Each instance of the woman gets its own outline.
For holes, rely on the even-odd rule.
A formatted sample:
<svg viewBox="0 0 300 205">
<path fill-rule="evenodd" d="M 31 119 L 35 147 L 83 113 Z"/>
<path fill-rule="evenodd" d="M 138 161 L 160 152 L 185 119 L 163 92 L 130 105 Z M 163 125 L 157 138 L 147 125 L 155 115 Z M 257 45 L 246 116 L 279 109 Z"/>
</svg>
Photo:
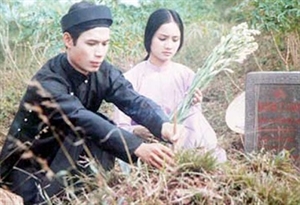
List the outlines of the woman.
<svg viewBox="0 0 300 205">
<path fill-rule="evenodd" d="M 184 29 L 182 21 L 179 15 L 176 11 L 167 9 L 158 9 L 149 16 L 144 35 L 144 46 L 147 52 L 147 56 L 144 60 L 128 71 L 124 75 L 132 84 L 135 90 L 139 93 L 150 98 L 162 107 L 166 114 L 170 115 L 184 98 L 191 84 L 195 74 L 191 69 L 181 64 L 172 61 L 173 56 L 179 51 L 183 44 L 184 36 L 183 37 Z M 213 150 L 213 152 L 219 162 L 226 161 L 226 154 L 224 150 L 217 147 L 217 139 L 216 134 L 202 113 L 200 102 L 201 102 L 201 93 L 196 93 L 194 100 L 194 104 L 190 110 L 188 117 L 183 123 L 188 131 L 187 136 L 183 144 L 183 148 L 196 148 L 200 147 L 206 150 Z M 136 134 L 142 136 L 149 135 L 147 129 L 137 124 L 132 120 L 117 109 L 113 116 L 118 126 Z"/>
</svg>

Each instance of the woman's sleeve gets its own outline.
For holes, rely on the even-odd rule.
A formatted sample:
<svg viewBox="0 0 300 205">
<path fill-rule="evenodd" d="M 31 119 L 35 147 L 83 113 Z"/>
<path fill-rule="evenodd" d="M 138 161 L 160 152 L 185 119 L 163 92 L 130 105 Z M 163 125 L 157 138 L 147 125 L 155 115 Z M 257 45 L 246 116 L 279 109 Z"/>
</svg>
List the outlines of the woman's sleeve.
<svg viewBox="0 0 300 205">
<path fill-rule="evenodd" d="M 195 76 L 195 72 L 189 68 L 187 66 L 185 70 L 185 75 L 184 82 L 185 92 L 187 93 L 190 88 L 191 85 L 193 81 Z"/>
</svg>

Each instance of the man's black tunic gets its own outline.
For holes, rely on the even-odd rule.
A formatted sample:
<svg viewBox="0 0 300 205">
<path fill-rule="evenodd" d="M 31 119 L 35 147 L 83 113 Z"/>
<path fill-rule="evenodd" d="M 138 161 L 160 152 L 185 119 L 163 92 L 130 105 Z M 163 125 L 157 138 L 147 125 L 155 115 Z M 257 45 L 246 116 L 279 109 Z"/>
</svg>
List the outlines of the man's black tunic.
<svg viewBox="0 0 300 205">
<path fill-rule="evenodd" d="M 19 159 L 24 149 L 15 144 L 19 141 L 23 143 L 38 157 L 46 159 L 51 169 L 55 172 L 69 169 L 72 165 L 60 143 L 61 143 L 74 163 L 84 151 L 85 144 L 93 155 L 103 166 L 107 171 L 113 167 L 114 156 L 128 162 L 127 154 L 122 137 L 125 141 L 131 158 L 136 162 L 137 158 L 133 152 L 143 142 L 140 138 L 124 130 L 118 129 L 114 124 L 98 111 L 103 100 L 114 104 L 136 122 L 146 127 L 156 136 L 160 137 L 161 127 L 168 119 L 157 105 L 150 100 L 136 93 L 129 82 L 125 79 L 120 71 L 106 61 L 103 62 L 99 70 L 86 76 L 77 71 L 69 64 L 66 54 L 60 54 L 50 60 L 37 72 L 22 99 L 19 109 L 11 126 L 0 156 L 0 172 L 3 181 L 13 181 L 11 188 L 20 192 L 17 187 L 24 178 L 13 176 L 17 173 L 11 168 L 14 166 L 31 174 L 36 174 L 39 170 L 34 159 Z M 54 190 L 49 189 L 50 195 L 57 191 L 58 184 L 52 186 Z M 27 193 L 17 193 L 23 196 Z"/>
</svg>

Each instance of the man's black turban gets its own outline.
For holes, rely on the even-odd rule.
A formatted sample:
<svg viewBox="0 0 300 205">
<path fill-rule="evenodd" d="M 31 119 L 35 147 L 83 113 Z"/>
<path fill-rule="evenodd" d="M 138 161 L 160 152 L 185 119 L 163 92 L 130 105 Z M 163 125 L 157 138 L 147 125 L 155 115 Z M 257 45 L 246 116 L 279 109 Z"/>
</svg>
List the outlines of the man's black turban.
<svg viewBox="0 0 300 205">
<path fill-rule="evenodd" d="M 88 24 L 95 25 L 101 27 L 109 27 L 112 23 L 113 22 L 111 12 L 109 8 L 105 6 L 101 5 L 96 5 L 98 6 L 93 6 L 81 9 L 77 9 L 68 13 L 64 16 L 62 17 L 61 22 L 62 31 L 64 32 L 73 27 L 74 26 L 83 25 L 84 22 L 84 24 Z"/>
</svg>

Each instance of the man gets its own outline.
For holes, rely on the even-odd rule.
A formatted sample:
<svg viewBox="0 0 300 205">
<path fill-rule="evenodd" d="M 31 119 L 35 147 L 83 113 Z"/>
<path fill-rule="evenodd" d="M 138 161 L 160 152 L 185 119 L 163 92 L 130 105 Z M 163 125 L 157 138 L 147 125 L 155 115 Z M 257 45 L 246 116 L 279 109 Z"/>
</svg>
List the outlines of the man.
<svg viewBox="0 0 300 205">
<path fill-rule="evenodd" d="M 50 170 L 56 173 L 63 170 L 67 170 L 74 174 L 79 167 L 79 158 L 92 155 L 107 171 L 113 168 L 115 156 L 127 162 L 135 161 L 139 158 L 143 161 L 158 168 L 174 164 L 173 153 L 171 149 L 158 143 L 150 144 L 143 143 L 141 139 L 134 135 L 118 128 L 102 114 L 97 112 L 103 100 L 113 103 L 121 110 L 128 115 L 138 123 L 148 128 L 155 137 L 177 144 L 181 141 L 183 126 L 176 126 L 177 134 L 174 135 L 175 125 L 171 124 L 158 106 L 150 100 L 136 93 L 130 84 L 115 67 L 104 60 L 109 46 L 110 34 L 109 28 L 112 23 L 112 17 L 109 8 L 86 2 L 80 2 L 73 5 L 61 20 L 61 24 L 63 32 L 63 39 L 66 49 L 66 53 L 62 53 L 49 60 L 34 76 L 22 100 L 10 129 L 0 157 L 1 166 L 0 171 L 2 179 L 12 191 L 23 197 L 25 204 L 34 204 L 42 202 L 47 198 L 59 193 L 63 188 L 59 180 L 49 180 L 46 176 Z"/>
</svg>

